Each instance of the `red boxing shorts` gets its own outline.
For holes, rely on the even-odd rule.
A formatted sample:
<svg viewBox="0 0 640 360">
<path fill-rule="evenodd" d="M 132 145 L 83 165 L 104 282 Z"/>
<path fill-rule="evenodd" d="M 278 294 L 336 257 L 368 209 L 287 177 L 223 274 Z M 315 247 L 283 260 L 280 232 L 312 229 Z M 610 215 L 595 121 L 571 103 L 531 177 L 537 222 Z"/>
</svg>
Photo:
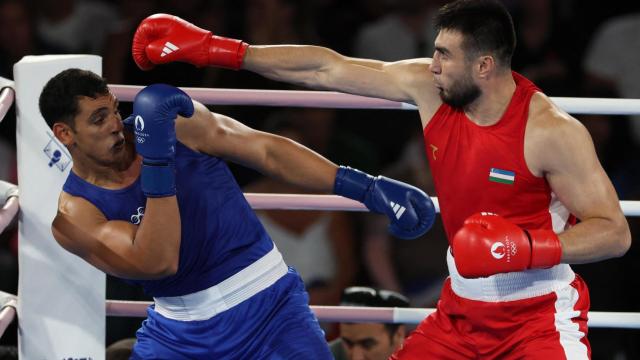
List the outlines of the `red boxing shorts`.
<svg viewBox="0 0 640 360">
<path fill-rule="evenodd" d="M 489 302 L 466 299 L 455 294 L 451 286 L 451 279 L 446 280 L 436 311 L 421 322 L 417 329 L 406 339 L 402 348 L 393 355 L 391 359 L 437 359 L 441 360 L 480 359 L 486 360 L 533 359 L 547 360 L 566 359 L 590 359 L 591 353 L 587 337 L 587 315 L 589 307 L 589 296 L 586 284 L 577 274 L 574 280 L 568 285 L 547 294 L 524 299 L 509 301 Z"/>
</svg>

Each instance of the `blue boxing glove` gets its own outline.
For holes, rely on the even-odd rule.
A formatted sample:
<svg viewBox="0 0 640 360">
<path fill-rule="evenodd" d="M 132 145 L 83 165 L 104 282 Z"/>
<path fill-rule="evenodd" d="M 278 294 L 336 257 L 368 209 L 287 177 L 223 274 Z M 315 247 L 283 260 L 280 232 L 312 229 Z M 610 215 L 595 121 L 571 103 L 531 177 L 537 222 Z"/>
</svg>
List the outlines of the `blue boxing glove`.
<svg viewBox="0 0 640 360">
<path fill-rule="evenodd" d="M 352 168 L 340 166 L 335 179 L 334 188 L 334 193 L 363 203 L 370 211 L 387 215 L 390 219 L 389 232 L 395 236 L 404 239 L 414 239 L 426 233 L 431 227 L 435 219 L 435 207 L 429 196 L 419 189 L 411 185 L 381 176 L 375 177 Z"/>
<path fill-rule="evenodd" d="M 141 174 L 142 190 L 147 197 L 163 197 L 175 195 L 175 147 L 176 143 L 175 120 L 178 114 L 187 117 L 193 116 L 194 108 L 191 98 L 180 89 L 164 84 L 155 84 L 146 87 L 136 95 L 133 105 L 133 121 L 137 152 L 143 157 L 143 162 Z"/>
</svg>

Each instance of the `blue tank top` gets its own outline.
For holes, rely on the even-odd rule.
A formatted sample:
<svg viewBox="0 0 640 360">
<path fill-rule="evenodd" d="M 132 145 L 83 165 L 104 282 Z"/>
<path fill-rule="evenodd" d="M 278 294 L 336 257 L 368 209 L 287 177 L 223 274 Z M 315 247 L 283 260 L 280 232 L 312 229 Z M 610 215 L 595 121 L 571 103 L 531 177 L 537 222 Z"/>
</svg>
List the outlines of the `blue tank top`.
<svg viewBox="0 0 640 360">
<path fill-rule="evenodd" d="M 178 142 L 176 148 L 176 181 L 177 197 L 181 220 L 181 238 L 179 266 L 176 274 L 157 280 L 124 280 L 142 285 L 146 293 L 153 297 L 185 295 L 205 289 L 217 284 L 236 273 L 260 258 L 273 248 L 273 243 L 248 203 L 226 164 L 222 159 L 198 153 Z M 123 220 L 138 225 L 143 218 L 146 198 L 142 192 L 140 178 L 126 188 L 115 190 L 104 189 L 87 182 L 71 171 L 62 189 L 71 195 L 81 197 L 89 201 L 103 213 L 108 220 Z"/>
</svg>

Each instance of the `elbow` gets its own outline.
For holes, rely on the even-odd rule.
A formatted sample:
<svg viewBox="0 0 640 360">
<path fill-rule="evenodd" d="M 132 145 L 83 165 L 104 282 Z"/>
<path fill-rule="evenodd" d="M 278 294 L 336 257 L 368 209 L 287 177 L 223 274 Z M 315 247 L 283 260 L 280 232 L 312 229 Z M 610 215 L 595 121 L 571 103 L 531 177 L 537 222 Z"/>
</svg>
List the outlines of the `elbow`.
<svg viewBox="0 0 640 360">
<path fill-rule="evenodd" d="M 144 271 L 144 278 L 148 280 L 156 280 L 171 276 L 176 274 L 179 266 L 178 255 L 169 258 L 158 261 L 155 261 L 151 264 L 148 265 Z"/>
<path fill-rule="evenodd" d="M 179 256 L 176 254 L 175 256 L 171 256 L 171 258 L 164 262 L 163 266 L 159 267 L 157 275 L 160 277 L 165 277 L 169 276 L 174 275 L 177 273 L 179 266 Z"/>
<path fill-rule="evenodd" d="M 625 255 L 631 247 L 632 239 L 629 227 L 627 222 L 624 216 L 621 221 L 616 225 L 616 233 L 615 237 L 616 241 L 613 251 L 613 257 L 621 257 Z"/>
</svg>

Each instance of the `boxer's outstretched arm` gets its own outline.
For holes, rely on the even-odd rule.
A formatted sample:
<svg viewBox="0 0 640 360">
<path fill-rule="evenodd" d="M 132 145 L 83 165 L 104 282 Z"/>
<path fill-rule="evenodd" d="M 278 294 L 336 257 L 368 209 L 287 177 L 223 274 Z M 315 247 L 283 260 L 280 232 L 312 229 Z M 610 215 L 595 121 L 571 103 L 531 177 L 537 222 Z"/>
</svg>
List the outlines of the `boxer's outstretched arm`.
<svg viewBox="0 0 640 360">
<path fill-rule="evenodd" d="M 422 191 L 408 184 L 382 177 L 375 177 L 351 168 L 342 166 L 338 168 L 334 163 L 300 144 L 286 138 L 252 129 L 227 116 L 211 113 L 201 104 L 195 103 L 196 115 L 188 119 L 180 117 L 176 122 L 176 131 L 178 139 L 192 149 L 215 156 L 219 156 L 255 169 L 265 174 L 314 191 L 331 192 L 363 203 L 370 211 L 386 214 L 390 220 L 389 231 L 401 238 L 412 239 L 424 234 L 432 225 L 435 215 L 434 205 L 429 197 Z M 402 206 L 402 212 L 396 212 Z"/>
<path fill-rule="evenodd" d="M 211 155 L 221 157 L 231 161 L 254 169 L 266 175 L 315 191 L 327 193 L 332 191 L 337 169 L 337 165 L 310 149 L 287 138 L 253 129 L 227 116 L 211 112 L 200 103 L 194 102 L 196 111 L 195 115 L 188 119 L 179 117 L 176 123 L 177 136 L 180 141 L 194 150 Z"/>
<path fill-rule="evenodd" d="M 298 84 L 306 87 L 339 91 L 353 94 L 383 98 L 391 100 L 415 103 L 425 97 L 439 98 L 433 84 L 433 77 L 429 69 L 431 59 L 426 58 L 405 60 L 396 62 L 385 62 L 374 60 L 347 57 L 327 48 L 315 46 L 289 45 L 274 45 L 272 46 L 249 46 L 242 65 L 243 69 L 255 72 L 270 79 Z"/>
<path fill-rule="evenodd" d="M 178 17 L 167 14 L 155 14 L 143 20 L 139 25 L 134 35 L 132 49 L 133 59 L 142 70 L 148 70 L 158 65 L 176 61 L 189 63 L 198 67 L 213 66 L 252 71 L 274 80 L 293 83 L 313 88 L 333 90 L 354 94 L 405 102 L 411 102 L 419 106 L 424 127 L 441 103 L 438 90 L 434 84 L 434 77 L 430 70 L 431 59 L 425 58 L 407 60 L 389 63 L 375 60 L 349 58 L 325 47 L 296 45 L 252 46 L 240 40 L 220 36 Z M 169 53 L 163 49 L 168 42 L 177 50 Z"/>
</svg>

